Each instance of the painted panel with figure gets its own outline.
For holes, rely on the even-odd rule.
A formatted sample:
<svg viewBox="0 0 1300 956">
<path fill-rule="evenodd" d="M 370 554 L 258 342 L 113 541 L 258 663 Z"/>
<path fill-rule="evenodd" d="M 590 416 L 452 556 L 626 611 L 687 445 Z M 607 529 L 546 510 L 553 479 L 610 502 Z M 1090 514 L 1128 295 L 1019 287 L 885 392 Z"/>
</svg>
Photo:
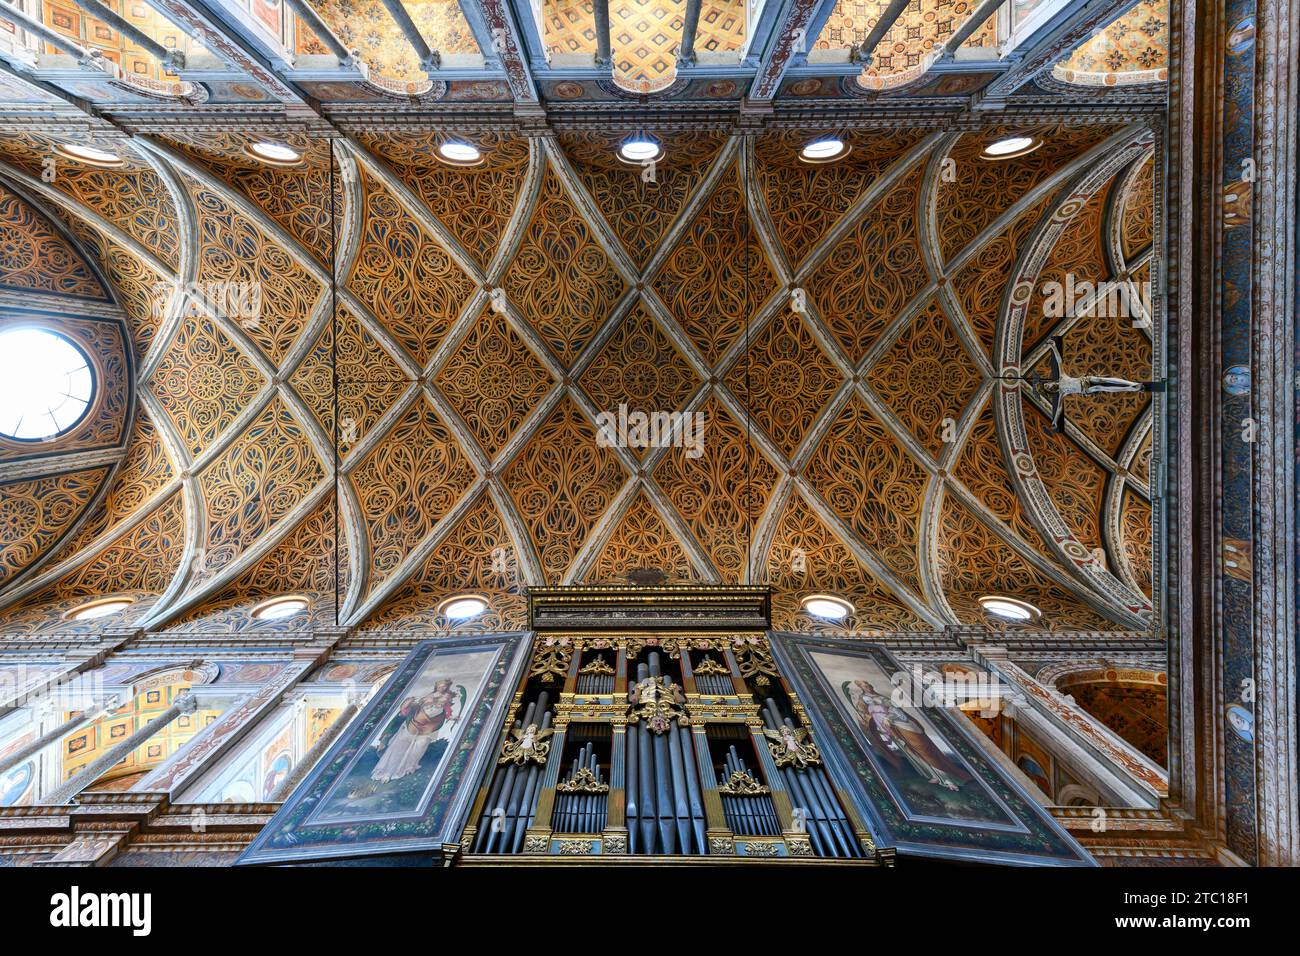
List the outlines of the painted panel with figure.
<svg viewBox="0 0 1300 956">
<path fill-rule="evenodd" d="M 782 670 L 808 711 L 832 773 L 852 798 L 883 845 L 895 845 L 901 853 L 1027 864 L 1089 864 L 1089 856 L 1024 792 L 986 757 L 980 746 L 941 706 L 916 706 L 924 700 L 913 690 L 912 675 L 881 646 L 864 642 L 775 633 L 770 638 Z"/>
<path fill-rule="evenodd" d="M 436 853 L 445 843 L 456 842 L 477 781 L 521 665 L 527 635 L 516 633 L 473 638 L 428 640 L 417 646 L 289 799 L 239 861 L 243 863 L 280 863 L 360 856 L 396 858 L 401 854 Z"/>
</svg>

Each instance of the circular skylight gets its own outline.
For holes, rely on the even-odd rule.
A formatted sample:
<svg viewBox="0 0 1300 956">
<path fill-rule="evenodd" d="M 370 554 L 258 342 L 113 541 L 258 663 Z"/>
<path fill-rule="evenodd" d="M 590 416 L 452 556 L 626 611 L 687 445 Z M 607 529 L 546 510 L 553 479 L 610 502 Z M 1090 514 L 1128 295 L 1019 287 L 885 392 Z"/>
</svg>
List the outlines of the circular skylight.
<svg viewBox="0 0 1300 956">
<path fill-rule="evenodd" d="M 267 621 L 284 619 L 307 610 L 309 602 L 304 598 L 293 596 L 273 599 L 264 603 L 253 609 L 252 617 L 257 620 Z"/>
<path fill-rule="evenodd" d="M 1038 147 L 1041 141 L 1033 137 L 1027 136 L 1013 136 L 994 141 L 984 147 L 983 154 L 986 158 L 995 159 L 1011 158 L 1029 153 Z"/>
<path fill-rule="evenodd" d="M 82 144 L 56 144 L 56 150 L 63 155 L 74 160 L 96 166 L 113 167 L 123 165 L 125 161 L 118 154 L 91 146 Z"/>
<path fill-rule="evenodd" d="M 68 613 L 68 617 L 74 620 L 83 621 L 96 619 L 108 616 L 124 610 L 132 604 L 131 598 L 111 598 L 92 602 L 81 606 Z"/>
<path fill-rule="evenodd" d="M 1039 617 L 1041 613 L 1038 608 L 1026 602 L 1008 597 L 996 595 L 980 597 L 979 602 L 985 611 L 992 615 L 1009 621 L 1024 622 L 1035 620 Z"/>
<path fill-rule="evenodd" d="M 49 440 L 67 432 L 79 423 L 89 409 L 95 391 L 95 376 L 87 356 L 65 336 L 46 329 L 25 327 L 0 331 L 0 435 L 13 440 L 29 442 Z"/>
<path fill-rule="evenodd" d="M 461 141 L 448 141 L 440 145 L 437 151 L 440 158 L 444 161 L 454 165 L 474 165 L 482 161 L 483 157 L 482 151 L 474 145 Z"/>
<path fill-rule="evenodd" d="M 248 147 L 248 151 L 256 158 L 275 165 L 294 165 L 302 160 L 302 154 L 285 144 L 269 141 L 252 142 Z"/>
<path fill-rule="evenodd" d="M 487 601 L 480 595 L 457 595 L 442 602 L 439 609 L 444 616 L 453 621 L 463 621 L 483 613 L 487 608 Z"/>
<path fill-rule="evenodd" d="M 802 147 L 799 154 L 801 159 L 810 163 L 826 163 L 835 161 L 848 153 L 849 147 L 840 139 L 832 136 L 828 136 L 809 142 Z"/>
<path fill-rule="evenodd" d="M 853 613 L 854 609 L 852 604 L 845 600 L 834 595 L 820 594 L 814 594 L 804 598 L 802 602 L 803 609 L 809 614 L 813 616 L 831 620 L 841 620 Z"/>
<path fill-rule="evenodd" d="M 637 164 L 655 161 L 661 158 L 664 154 L 664 150 L 661 144 L 652 138 L 642 135 L 638 135 L 630 138 L 618 146 L 618 155 L 621 160 L 628 163 Z"/>
</svg>

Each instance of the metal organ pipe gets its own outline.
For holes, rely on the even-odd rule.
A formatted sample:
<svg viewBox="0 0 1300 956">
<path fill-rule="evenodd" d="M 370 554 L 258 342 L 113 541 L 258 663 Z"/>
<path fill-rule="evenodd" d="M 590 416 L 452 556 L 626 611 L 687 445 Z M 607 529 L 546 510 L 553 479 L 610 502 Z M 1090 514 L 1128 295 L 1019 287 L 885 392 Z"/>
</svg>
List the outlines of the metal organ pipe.
<svg viewBox="0 0 1300 956">
<path fill-rule="evenodd" d="M 804 824 L 811 842 L 818 855 L 860 857 L 865 855 L 858 842 L 822 766 L 809 766 L 802 768 L 786 765 L 781 772 L 793 797 L 799 800 L 804 811 Z M 773 698 L 767 698 L 761 708 L 767 727 L 778 732 L 783 728 L 797 729 L 793 720 L 781 713 Z"/>
<path fill-rule="evenodd" d="M 530 760 L 521 763 L 511 763 L 504 773 L 498 768 L 480 823 L 475 845 L 475 852 L 496 853 L 517 853 L 522 848 L 527 828 L 532 821 L 544 766 Z M 536 700 L 528 705 L 522 719 L 514 724 L 515 731 L 521 732 L 536 723 L 541 730 L 550 729 L 553 717 L 549 704 L 549 694 L 543 690 Z"/>
</svg>

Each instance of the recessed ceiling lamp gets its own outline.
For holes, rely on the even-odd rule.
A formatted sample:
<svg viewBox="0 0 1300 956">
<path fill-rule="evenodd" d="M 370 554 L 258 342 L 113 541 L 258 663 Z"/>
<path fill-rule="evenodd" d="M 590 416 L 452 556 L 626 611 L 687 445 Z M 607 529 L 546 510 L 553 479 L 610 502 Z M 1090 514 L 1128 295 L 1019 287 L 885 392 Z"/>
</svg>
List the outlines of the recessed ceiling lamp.
<svg viewBox="0 0 1300 956">
<path fill-rule="evenodd" d="M 480 164 L 484 159 L 482 151 L 477 147 L 467 142 L 459 140 L 450 140 L 441 144 L 437 148 L 437 155 L 445 163 L 456 166 L 472 166 Z"/>
<path fill-rule="evenodd" d="M 661 143 L 653 137 L 641 133 L 637 133 L 622 142 L 618 147 L 617 154 L 620 160 L 628 164 L 637 165 L 658 161 L 666 155 L 666 151 Z"/>
<path fill-rule="evenodd" d="M 275 620 L 281 620 L 306 611 L 309 606 L 308 600 L 298 596 L 288 596 L 270 599 L 253 608 L 250 615 L 256 620 L 270 621 Z"/>
<path fill-rule="evenodd" d="M 108 598 L 88 602 L 68 612 L 65 617 L 72 620 L 85 621 L 105 617 L 123 611 L 133 603 L 132 599 L 126 598 Z"/>
<path fill-rule="evenodd" d="M 271 141 L 257 141 L 247 145 L 246 152 L 252 157 L 267 164 L 279 166 L 292 166 L 301 163 L 303 159 L 303 154 L 287 145 L 282 143 Z"/>
<path fill-rule="evenodd" d="M 851 603 L 834 595 L 826 594 L 813 594 L 802 598 L 802 606 L 805 612 L 816 617 L 832 620 L 842 620 L 854 613 L 854 608 Z"/>
<path fill-rule="evenodd" d="M 1043 143 L 1042 139 L 1032 136 L 1019 135 L 1000 139 L 987 144 L 981 154 L 985 159 L 996 160 L 1013 158 L 1025 155 L 1037 149 Z"/>
<path fill-rule="evenodd" d="M 66 144 L 60 143 L 55 146 L 56 152 L 70 159 L 93 166 L 104 167 L 119 167 L 125 165 L 125 160 L 118 154 L 91 146 L 82 144 Z"/>
<path fill-rule="evenodd" d="M 1041 615 L 1040 610 L 1031 604 L 1009 597 L 997 595 L 987 595 L 979 598 L 979 603 L 986 612 L 992 615 L 1005 620 L 1022 623 L 1037 620 Z"/>
<path fill-rule="evenodd" d="M 438 612 L 453 621 L 463 621 L 483 613 L 487 608 L 487 601 L 484 596 L 476 594 L 458 594 L 443 600 L 438 606 Z"/>
<path fill-rule="evenodd" d="M 802 161 L 812 164 L 822 164 L 834 162 L 846 156 L 850 150 L 850 146 L 836 136 L 825 136 L 806 143 L 800 150 L 799 157 Z"/>
</svg>

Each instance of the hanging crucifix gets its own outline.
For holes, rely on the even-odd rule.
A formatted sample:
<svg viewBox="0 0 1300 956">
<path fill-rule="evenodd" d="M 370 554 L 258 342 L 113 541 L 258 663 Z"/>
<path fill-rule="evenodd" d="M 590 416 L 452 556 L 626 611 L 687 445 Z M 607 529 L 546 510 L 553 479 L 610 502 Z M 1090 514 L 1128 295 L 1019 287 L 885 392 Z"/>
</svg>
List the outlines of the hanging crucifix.
<svg viewBox="0 0 1300 956">
<path fill-rule="evenodd" d="M 1052 426 L 1057 433 L 1065 432 L 1064 398 L 1071 395 L 1086 396 L 1114 393 L 1135 393 L 1164 391 L 1164 383 L 1156 381 L 1134 381 L 1117 377 L 1098 375 L 1071 376 L 1065 373 L 1063 357 L 1064 347 L 1063 335 L 1050 337 L 1048 354 L 1050 369 L 1049 374 L 1044 376 L 1034 372 L 1027 377 L 1009 376 L 1003 377 L 1027 382 L 1050 403 Z"/>
</svg>

